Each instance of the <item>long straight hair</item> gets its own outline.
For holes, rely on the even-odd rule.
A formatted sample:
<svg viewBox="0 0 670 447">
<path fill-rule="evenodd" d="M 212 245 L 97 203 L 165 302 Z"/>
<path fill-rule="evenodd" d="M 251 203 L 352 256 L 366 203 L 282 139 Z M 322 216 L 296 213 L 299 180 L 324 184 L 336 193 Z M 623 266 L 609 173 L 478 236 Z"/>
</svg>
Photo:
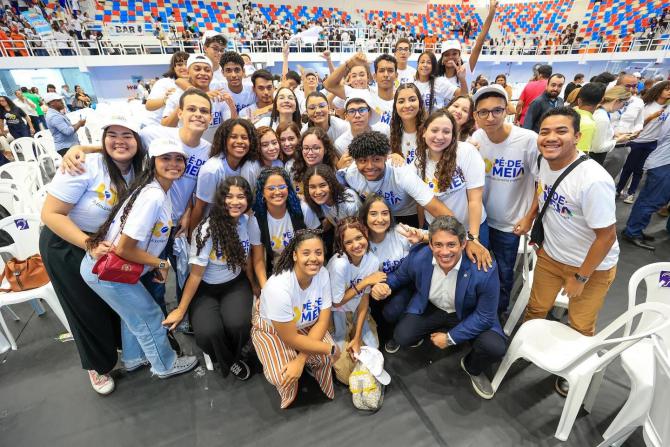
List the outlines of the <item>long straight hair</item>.
<svg viewBox="0 0 670 447">
<path fill-rule="evenodd" d="M 123 177 L 123 175 L 111 156 L 108 153 L 105 142 L 109 127 L 103 131 L 102 140 L 102 156 L 105 167 L 110 177 L 111 187 L 116 193 L 118 197 L 124 196 L 128 189 L 128 185 Z M 131 169 L 133 170 L 134 176 L 138 176 L 142 171 L 143 165 L 146 160 L 146 154 L 140 137 L 137 133 L 133 132 L 133 136 L 137 145 L 137 151 L 131 161 Z"/>
<path fill-rule="evenodd" d="M 403 155 L 401 146 L 402 140 L 402 135 L 404 130 L 402 120 L 397 110 L 397 103 L 399 94 L 402 90 L 411 89 L 415 92 L 419 101 L 419 109 L 415 118 L 414 118 L 417 131 L 421 127 L 426 115 L 424 103 L 421 97 L 421 93 L 417 86 L 413 83 L 404 83 L 399 85 L 395 93 L 390 128 L 390 142 L 391 152 Z"/>
<path fill-rule="evenodd" d="M 289 90 L 294 97 L 295 105 L 295 110 L 292 115 L 292 120 L 300 129 L 301 123 L 301 117 L 299 105 L 296 94 L 290 88 L 286 87 L 280 87 L 276 92 L 273 101 L 272 109 L 271 114 L 271 123 L 279 122 L 279 113 L 277 104 L 278 100 L 279 94 L 282 90 Z"/>
</svg>

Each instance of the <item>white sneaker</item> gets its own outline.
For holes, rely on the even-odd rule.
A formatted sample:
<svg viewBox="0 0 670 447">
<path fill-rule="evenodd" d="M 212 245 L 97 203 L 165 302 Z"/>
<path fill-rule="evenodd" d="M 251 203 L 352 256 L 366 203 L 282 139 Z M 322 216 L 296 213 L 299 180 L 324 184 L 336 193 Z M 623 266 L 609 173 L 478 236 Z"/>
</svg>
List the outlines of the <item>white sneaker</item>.
<svg viewBox="0 0 670 447">
<path fill-rule="evenodd" d="M 198 363 L 197 357 L 193 356 L 183 356 L 177 358 L 172 368 L 166 372 L 156 375 L 162 379 L 181 374 L 189 371 L 193 369 Z"/>
<path fill-rule="evenodd" d="M 103 375 L 99 374 L 94 370 L 88 370 L 89 378 L 92 386 L 94 390 L 98 393 L 102 395 L 107 395 L 113 392 L 115 388 L 115 383 L 113 379 L 110 375 L 106 374 Z"/>
<path fill-rule="evenodd" d="M 635 201 L 635 196 L 634 194 L 630 194 L 626 196 L 626 197 L 623 201 L 624 203 L 629 204 L 633 204 Z"/>
</svg>

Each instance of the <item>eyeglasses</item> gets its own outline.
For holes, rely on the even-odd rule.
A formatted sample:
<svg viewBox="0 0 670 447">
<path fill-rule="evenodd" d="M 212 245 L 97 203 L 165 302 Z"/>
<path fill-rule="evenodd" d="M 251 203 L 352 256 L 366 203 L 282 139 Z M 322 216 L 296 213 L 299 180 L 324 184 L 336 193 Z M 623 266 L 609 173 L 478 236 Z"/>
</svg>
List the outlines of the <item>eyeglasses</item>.
<svg viewBox="0 0 670 447">
<path fill-rule="evenodd" d="M 307 146 L 303 146 L 302 149 L 303 152 L 310 153 L 308 152 L 316 153 L 320 152 L 323 148 L 320 146 L 310 146 L 312 147 Z"/>
<path fill-rule="evenodd" d="M 310 111 L 314 111 L 321 108 L 325 108 L 329 105 L 328 104 L 324 102 L 324 103 L 317 104 L 308 106 L 307 109 Z"/>
<path fill-rule="evenodd" d="M 395 50 L 400 53 L 405 52 L 409 52 L 410 50 L 410 48 L 408 47 L 399 47 Z"/>
<path fill-rule="evenodd" d="M 265 190 L 269 191 L 270 192 L 283 191 L 287 189 L 289 187 L 285 184 L 281 185 L 276 185 L 278 186 L 273 185 L 269 186 L 265 186 Z"/>
<path fill-rule="evenodd" d="M 492 113 L 493 117 L 497 118 L 501 116 L 505 110 L 505 108 L 501 108 L 499 107 L 491 110 L 482 109 L 475 112 L 480 119 L 485 119 Z"/>
<path fill-rule="evenodd" d="M 370 108 L 368 107 L 361 107 L 357 108 L 352 108 L 346 109 L 346 114 L 354 116 L 357 113 L 362 115 L 369 112 Z"/>
<path fill-rule="evenodd" d="M 217 53 L 222 53 L 226 50 L 222 47 L 218 46 L 210 46 L 207 48 Z"/>
</svg>

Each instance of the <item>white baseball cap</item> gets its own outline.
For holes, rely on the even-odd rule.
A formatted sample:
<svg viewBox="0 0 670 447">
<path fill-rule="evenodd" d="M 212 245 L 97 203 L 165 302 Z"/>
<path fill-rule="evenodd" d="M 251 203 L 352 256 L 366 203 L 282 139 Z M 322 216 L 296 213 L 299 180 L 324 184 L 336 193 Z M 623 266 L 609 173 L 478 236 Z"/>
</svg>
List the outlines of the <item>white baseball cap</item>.
<svg viewBox="0 0 670 447">
<path fill-rule="evenodd" d="M 346 97 L 345 107 L 345 111 L 348 106 L 350 102 L 354 100 L 363 101 L 367 104 L 370 110 L 370 121 L 376 121 L 380 115 L 375 108 L 375 103 L 369 90 L 365 89 L 350 89 L 350 96 Z"/>
<path fill-rule="evenodd" d="M 124 127 L 128 129 L 137 134 L 139 134 L 139 122 L 130 120 L 126 115 L 115 114 L 108 117 L 104 122 L 101 128 L 103 130 L 111 126 L 119 126 Z"/>
<path fill-rule="evenodd" d="M 384 358 L 381 352 L 374 348 L 366 346 L 362 346 L 359 353 L 354 355 L 382 385 L 389 385 L 391 378 L 387 371 L 385 371 L 383 367 L 384 363 Z"/>
<path fill-rule="evenodd" d="M 500 96 L 506 99 L 507 102 L 509 99 L 506 92 L 502 86 L 498 84 L 490 84 L 477 90 L 472 99 L 475 104 L 476 105 L 479 98 L 483 95 L 487 93 L 492 93 L 496 95 Z"/>
<path fill-rule="evenodd" d="M 640 73 L 639 72 L 635 72 L 634 74 L 633 72 L 633 76 L 637 78 L 641 78 L 642 77 Z"/>
<path fill-rule="evenodd" d="M 225 36 L 221 33 L 217 31 L 213 30 L 206 30 L 203 35 L 201 39 L 202 43 L 204 44 L 207 39 L 220 35 L 225 38 Z"/>
<path fill-rule="evenodd" d="M 451 39 L 452 40 L 447 40 L 442 43 L 441 46 L 441 53 L 443 53 L 449 50 L 456 49 L 454 50 L 462 51 L 462 48 L 461 43 L 459 40 Z"/>
<path fill-rule="evenodd" d="M 43 97 L 45 104 L 49 104 L 51 102 L 57 100 L 63 100 L 63 98 L 60 94 L 52 92 L 48 92 L 50 93 L 46 93 Z"/>
<path fill-rule="evenodd" d="M 191 54 L 188 59 L 186 64 L 187 68 L 188 69 L 192 65 L 196 63 L 200 63 L 207 64 L 210 68 L 214 68 L 211 61 L 206 55 L 202 54 Z"/>
<path fill-rule="evenodd" d="M 157 157 L 165 154 L 172 153 L 177 153 L 183 155 L 186 159 L 188 157 L 181 143 L 173 139 L 169 138 L 165 138 L 161 137 L 153 140 L 150 144 L 148 152 L 149 157 Z"/>
</svg>

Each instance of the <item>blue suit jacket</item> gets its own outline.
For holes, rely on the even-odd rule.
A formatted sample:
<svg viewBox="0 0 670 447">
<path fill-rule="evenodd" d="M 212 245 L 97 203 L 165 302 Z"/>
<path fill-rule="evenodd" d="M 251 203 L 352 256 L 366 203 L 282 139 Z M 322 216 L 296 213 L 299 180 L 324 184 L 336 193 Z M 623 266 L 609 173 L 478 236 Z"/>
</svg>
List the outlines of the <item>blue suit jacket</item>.
<svg viewBox="0 0 670 447">
<path fill-rule="evenodd" d="M 496 262 L 487 272 L 478 269 L 463 252 L 457 279 L 455 298 L 455 307 L 460 323 L 448 332 L 456 344 L 473 339 L 484 331 L 491 329 L 505 337 L 500 324 L 497 314 L 500 286 Z M 433 254 L 428 244 L 421 244 L 412 248 L 407 256 L 396 270 L 388 275 L 386 282 L 392 290 L 407 287 L 414 287 L 414 293 L 406 309 L 406 313 L 423 314 L 428 304 L 433 271 Z"/>
</svg>

